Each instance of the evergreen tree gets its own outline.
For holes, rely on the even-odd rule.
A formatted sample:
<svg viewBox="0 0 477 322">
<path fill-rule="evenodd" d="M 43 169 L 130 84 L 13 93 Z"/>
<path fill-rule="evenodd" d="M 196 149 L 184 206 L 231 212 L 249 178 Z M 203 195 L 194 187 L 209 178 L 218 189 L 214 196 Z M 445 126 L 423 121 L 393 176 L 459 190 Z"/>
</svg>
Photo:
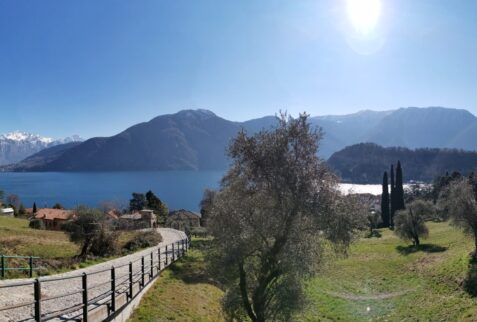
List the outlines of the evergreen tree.
<svg viewBox="0 0 477 322">
<path fill-rule="evenodd" d="M 396 177 L 395 188 L 396 194 L 395 207 L 395 211 L 405 209 L 404 198 L 403 180 L 402 169 L 400 162 L 400 161 L 397 162 L 396 173 Z"/>
<path fill-rule="evenodd" d="M 35 214 L 37 211 L 36 201 L 35 203 L 34 201 L 32 212 L 33 210 L 33 214 Z"/>
<path fill-rule="evenodd" d="M 167 205 L 163 202 L 150 190 L 145 195 L 147 203 L 147 208 L 155 211 L 159 223 L 164 224 L 167 218 L 168 214 L 168 209 Z"/>
<path fill-rule="evenodd" d="M 132 193 L 132 198 L 130 201 L 130 211 L 139 211 L 145 208 L 147 204 L 146 198 L 144 194 L 142 193 Z"/>
<path fill-rule="evenodd" d="M 391 194 L 390 201 L 390 226 L 393 227 L 394 225 L 394 216 L 396 209 L 395 201 L 396 197 L 395 184 L 394 170 L 394 166 L 392 165 L 391 164 L 390 175 Z"/>
<path fill-rule="evenodd" d="M 387 172 L 384 172 L 383 179 L 382 187 L 381 204 L 381 212 L 382 222 L 384 227 L 389 227 L 390 223 L 390 208 L 388 184 L 388 177 Z"/>
</svg>

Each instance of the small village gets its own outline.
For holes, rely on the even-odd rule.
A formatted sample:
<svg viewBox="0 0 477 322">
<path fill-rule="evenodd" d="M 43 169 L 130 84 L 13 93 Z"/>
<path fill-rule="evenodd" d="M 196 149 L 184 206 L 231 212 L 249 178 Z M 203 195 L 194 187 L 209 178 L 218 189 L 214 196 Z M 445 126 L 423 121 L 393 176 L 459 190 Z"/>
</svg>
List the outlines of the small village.
<svg viewBox="0 0 477 322">
<path fill-rule="evenodd" d="M 103 214 L 105 218 L 115 229 L 122 230 L 132 230 L 151 229 L 161 227 L 166 227 L 189 232 L 201 226 L 201 214 L 186 209 L 170 210 L 165 218 L 158 219 L 159 215 L 155 213 L 153 209 L 144 208 L 130 211 L 125 210 L 114 209 L 104 209 Z M 40 229 L 53 230 L 57 231 L 62 229 L 62 226 L 75 219 L 76 215 L 75 209 L 65 209 L 61 206 L 57 206 L 53 208 L 37 208 L 36 204 L 31 208 L 23 208 L 20 217 L 27 218 L 30 222 L 30 227 Z M 15 217 L 15 208 L 11 205 L 10 207 L 0 208 L 0 216 Z"/>
</svg>

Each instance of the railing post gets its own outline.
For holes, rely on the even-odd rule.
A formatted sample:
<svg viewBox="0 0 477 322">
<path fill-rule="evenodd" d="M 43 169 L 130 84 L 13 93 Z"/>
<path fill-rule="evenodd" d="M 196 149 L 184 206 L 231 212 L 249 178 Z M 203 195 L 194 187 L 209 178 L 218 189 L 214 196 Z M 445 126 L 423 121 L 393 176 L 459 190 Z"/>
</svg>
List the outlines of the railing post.
<svg viewBox="0 0 477 322">
<path fill-rule="evenodd" d="M 165 266 L 169 265 L 168 264 L 168 245 L 166 245 L 165 256 Z"/>
<path fill-rule="evenodd" d="M 34 315 L 35 321 L 40 322 L 41 322 L 41 287 L 40 280 L 37 278 L 34 283 Z"/>
<path fill-rule="evenodd" d="M 1 277 L 2 279 L 5 278 L 5 256 L 3 255 L 1 255 Z"/>
<path fill-rule="evenodd" d="M 161 268 L 161 250 L 159 246 L 158 251 L 158 266 L 157 271 L 159 275 Z"/>
<path fill-rule="evenodd" d="M 150 255 L 150 272 L 149 272 L 150 279 L 151 281 L 154 275 L 153 272 L 153 252 L 151 252 Z"/>
<path fill-rule="evenodd" d="M 175 260 L 175 245 L 176 244 L 172 243 L 172 262 L 176 261 Z"/>
<path fill-rule="evenodd" d="M 82 276 L 82 285 L 83 291 L 82 295 L 83 313 L 82 312 L 83 318 L 82 322 L 88 322 L 88 293 L 87 278 L 87 274 L 84 272 Z"/>
<path fill-rule="evenodd" d="M 130 301 L 133 297 L 133 265 L 131 261 L 129 264 L 129 295 Z"/>
<path fill-rule="evenodd" d="M 115 312 L 116 310 L 116 289 L 115 272 L 115 268 L 116 267 L 112 266 L 111 271 L 111 302 L 112 312 Z"/>
<path fill-rule="evenodd" d="M 145 284 L 145 265 L 144 256 L 142 256 L 141 261 L 141 288 L 143 288 Z"/>
<path fill-rule="evenodd" d="M 30 278 L 33 277 L 33 258 L 31 255 L 29 258 L 29 276 Z"/>
</svg>

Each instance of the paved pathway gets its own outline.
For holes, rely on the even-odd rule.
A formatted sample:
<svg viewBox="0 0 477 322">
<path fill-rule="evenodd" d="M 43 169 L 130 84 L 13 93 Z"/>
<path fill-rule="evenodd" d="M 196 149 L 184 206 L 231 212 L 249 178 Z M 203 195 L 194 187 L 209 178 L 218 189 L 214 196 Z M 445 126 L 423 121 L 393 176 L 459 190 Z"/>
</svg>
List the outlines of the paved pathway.
<svg viewBox="0 0 477 322">
<path fill-rule="evenodd" d="M 157 265 L 157 249 L 161 248 L 161 267 L 164 267 L 166 256 L 171 259 L 172 255 L 170 246 L 167 255 L 165 251 L 165 246 L 175 242 L 187 238 L 183 232 L 177 230 L 166 228 L 159 228 L 158 230 L 164 239 L 158 246 L 149 248 L 132 254 L 82 269 L 77 270 L 41 278 L 42 313 L 47 314 L 61 311 L 82 303 L 82 297 L 81 293 L 76 293 L 68 296 L 50 300 L 45 299 L 65 294 L 76 292 L 82 289 L 82 281 L 81 277 L 74 277 L 86 272 L 88 275 L 88 296 L 90 300 L 108 293 L 111 287 L 110 278 L 111 274 L 110 270 L 112 266 L 116 267 L 116 288 L 127 287 L 127 283 L 129 268 L 127 264 L 133 261 L 133 272 L 140 271 L 142 256 L 145 256 L 146 273 L 150 266 L 150 253 L 154 252 L 154 259 L 153 265 Z M 0 308 L 11 305 L 33 301 L 33 285 L 19 286 L 8 288 L 1 288 L 2 286 L 21 282 L 33 281 L 33 279 L 18 279 L 10 280 L 0 281 Z M 0 321 L 31 321 L 33 316 L 33 305 L 6 311 L 0 311 Z M 55 280 L 59 278 L 71 278 L 66 280 Z M 66 320 L 72 315 L 63 315 Z"/>
</svg>

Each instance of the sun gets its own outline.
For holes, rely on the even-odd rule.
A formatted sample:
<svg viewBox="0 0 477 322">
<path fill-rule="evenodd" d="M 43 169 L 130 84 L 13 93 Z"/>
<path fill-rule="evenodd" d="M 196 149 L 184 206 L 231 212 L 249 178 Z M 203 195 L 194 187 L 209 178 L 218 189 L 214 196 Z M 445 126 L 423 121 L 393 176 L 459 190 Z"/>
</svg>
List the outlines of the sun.
<svg viewBox="0 0 477 322">
<path fill-rule="evenodd" d="M 346 0 L 346 6 L 348 17 L 351 23 L 357 32 L 364 34 L 368 34 L 372 32 L 375 28 L 378 22 L 381 12 L 381 0 Z"/>
</svg>

